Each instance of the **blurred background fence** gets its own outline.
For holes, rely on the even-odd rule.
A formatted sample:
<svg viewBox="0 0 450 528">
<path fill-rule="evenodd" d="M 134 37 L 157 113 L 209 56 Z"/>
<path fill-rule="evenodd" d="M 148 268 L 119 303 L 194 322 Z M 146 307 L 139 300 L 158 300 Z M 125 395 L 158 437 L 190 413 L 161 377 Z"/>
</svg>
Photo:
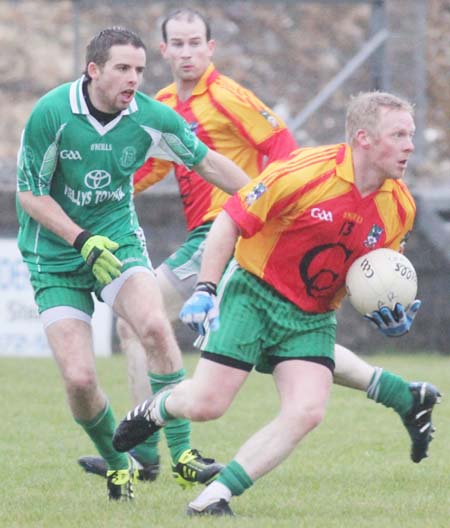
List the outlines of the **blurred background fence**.
<svg viewBox="0 0 450 528">
<path fill-rule="evenodd" d="M 210 20 L 217 46 L 214 61 L 218 69 L 253 90 L 288 122 L 302 146 L 343 141 L 345 107 L 351 94 L 371 89 L 386 89 L 415 102 L 417 127 L 416 151 L 407 180 L 417 199 L 419 211 L 416 232 L 409 245 L 408 254 L 419 272 L 419 296 L 425 301 L 413 333 L 405 338 L 387 343 L 372 330 L 346 304 L 341 312 L 340 341 L 362 352 L 369 352 L 387 347 L 412 350 L 430 349 L 449 354 L 450 328 L 450 186 L 448 182 L 450 169 L 450 92 L 448 88 L 450 65 L 450 0 L 377 0 L 194 1 L 188 4 L 202 11 Z M 79 76 L 84 67 L 84 48 L 93 34 L 110 25 L 126 25 L 140 34 L 148 48 L 148 63 L 142 90 L 151 95 L 171 81 L 170 72 L 159 55 L 160 23 L 170 10 L 187 2 L 106 0 L 92 2 L 81 0 L 44 1 L 0 0 L 0 38 L 2 49 L 0 60 L 0 91 L 2 103 L 2 119 L 0 125 L 0 235 L 14 236 L 17 228 L 14 211 L 15 158 L 22 128 L 37 98 L 56 85 Z M 170 178 L 137 197 L 138 209 L 149 240 L 154 263 L 158 264 L 184 237 L 184 223 L 174 181 Z M 180 339 L 189 344 L 192 336 L 180 330 Z"/>
</svg>

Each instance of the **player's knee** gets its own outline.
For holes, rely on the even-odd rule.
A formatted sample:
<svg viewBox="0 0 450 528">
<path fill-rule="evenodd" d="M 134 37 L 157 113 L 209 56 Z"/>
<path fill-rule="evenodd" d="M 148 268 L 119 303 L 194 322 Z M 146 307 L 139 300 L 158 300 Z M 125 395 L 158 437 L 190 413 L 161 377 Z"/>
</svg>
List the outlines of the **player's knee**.
<svg viewBox="0 0 450 528">
<path fill-rule="evenodd" d="M 305 422 L 308 428 L 308 432 L 320 425 L 324 418 L 325 414 L 325 408 L 317 406 L 318 407 L 308 409 L 306 412 Z"/>
<path fill-rule="evenodd" d="M 79 367 L 71 369 L 65 372 L 64 377 L 67 389 L 73 395 L 89 393 L 95 390 L 97 383 L 97 378 L 95 373 L 92 369 Z"/>
<path fill-rule="evenodd" d="M 147 317 L 139 326 L 138 333 L 139 331 L 139 337 L 144 341 L 148 341 L 150 340 L 157 341 L 165 337 L 171 331 L 171 327 L 170 323 L 167 318 L 163 312 L 154 312 Z"/>
<path fill-rule="evenodd" d="M 284 416 L 284 420 L 289 423 L 289 427 L 294 438 L 301 438 L 315 428 L 322 422 L 325 415 L 325 407 L 318 405 L 311 405 L 307 407 L 300 407 L 293 413 L 289 413 Z"/>
<path fill-rule="evenodd" d="M 211 397 L 203 397 L 198 399 L 192 400 L 186 410 L 187 418 L 193 421 L 198 422 L 211 421 L 220 418 L 225 412 L 228 406 L 219 398 Z"/>
<path fill-rule="evenodd" d="M 116 325 L 116 331 L 119 338 L 121 342 L 128 340 L 134 337 L 135 335 L 134 331 L 133 330 L 129 324 L 123 319 L 119 317 L 117 320 Z"/>
</svg>

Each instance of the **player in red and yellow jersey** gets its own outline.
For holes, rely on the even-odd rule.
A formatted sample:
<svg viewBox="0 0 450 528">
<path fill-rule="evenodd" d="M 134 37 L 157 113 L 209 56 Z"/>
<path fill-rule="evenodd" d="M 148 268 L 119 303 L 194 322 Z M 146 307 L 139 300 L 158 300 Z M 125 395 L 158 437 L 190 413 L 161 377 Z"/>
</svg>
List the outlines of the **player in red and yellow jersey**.
<svg viewBox="0 0 450 528">
<path fill-rule="evenodd" d="M 398 250 L 402 241 L 413 226 L 415 211 L 414 200 L 402 181 L 387 179 L 380 188 L 363 197 L 355 188 L 351 147 L 342 144 L 322 147 L 301 149 L 293 153 L 289 161 L 272 164 L 257 180 L 248 185 L 225 204 L 225 210 L 239 226 L 241 234 L 236 247 L 235 257 L 240 266 L 269 284 L 279 293 L 306 312 L 321 313 L 337 308 L 337 299 L 343 295 L 343 283 L 350 264 L 361 255 L 379 247 L 388 247 Z M 295 243 L 301 237 L 302 244 Z"/>
<path fill-rule="evenodd" d="M 349 105 L 347 123 L 348 144 L 297 150 L 286 160 L 270 164 L 261 175 L 229 199 L 213 224 L 206 242 L 196 291 L 184 305 L 179 317 L 203 336 L 199 344 L 202 354 L 193 378 L 141 404 L 122 421 L 115 433 L 114 444 L 119 450 L 131 447 L 157 429 L 170 424 L 174 417 L 187 417 L 195 421 L 213 420 L 224 414 L 253 368 L 272 373 L 280 399 L 279 414 L 243 444 L 233 459 L 189 506 L 191 515 L 232 515 L 229 503 L 232 496 L 242 494 L 257 480 L 284 461 L 304 437 L 322 421 L 333 379 L 336 321 L 334 309 L 337 298 L 345 283 L 346 272 L 356 258 L 378 247 L 399 248 L 413 226 L 415 211 L 414 202 L 402 180 L 413 147 L 414 123 L 411 104 L 390 94 L 371 92 L 356 97 Z M 421 384 L 424 398 L 412 398 L 416 387 L 404 395 L 403 408 L 397 409 L 413 437 L 422 434 L 421 441 L 428 443 L 431 435 L 431 411 L 439 396 L 438 390 L 428 384 Z M 383 330 L 388 335 L 401 335 L 409 330 L 421 302 L 416 300 L 410 307 L 397 306 Z M 420 418 L 426 417 L 426 432 L 419 428 Z M 218 299 L 215 286 L 219 281 Z M 147 420 L 148 430 L 141 426 Z"/>
<path fill-rule="evenodd" d="M 158 92 L 156 99 L 166 104 L 183 116 L 197 136 L 212 149 L 223 154 L 240 166 L 252 178 L 257 177 L 268 163 L 285 157 L 297 147 L 294 139 L 281 119 L 251 92 L 217 71 L 213 64 L 209 64 L 204 72 L 198 80 L 188 98 L 183 100 L 179 93 L 177 82 Z M 190 231 L 205 223 L 213 220 L 221 210 L 228 195 L 217 187 L 211 185 L 194 172 L 180 165 L 174 165 L 175 175 L 178 183 L 188 230 Z M 172 163 L 165 163 L 151 157 L 135 174 L 134 181 L 136 192 L 141 191 L 165 177 L 172 167 Z M 171 39 L 162 53 L 171 60 L 171 49 L 178 40 L 184 39 L 173 30 Z M 182 29 L 189 34 L 190 30 L 189 26 L 179 24 Z M 170 28 L 177 23 L 171 20 Z M 181 58 L 182 64 L 189 63 Z"/>
</svg>

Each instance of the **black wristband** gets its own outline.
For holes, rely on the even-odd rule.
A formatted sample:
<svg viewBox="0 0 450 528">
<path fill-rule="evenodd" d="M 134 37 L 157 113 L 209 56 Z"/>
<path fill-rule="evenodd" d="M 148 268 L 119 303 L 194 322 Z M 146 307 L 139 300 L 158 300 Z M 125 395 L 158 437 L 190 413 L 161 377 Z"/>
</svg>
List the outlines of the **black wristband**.
<svg viewBox="0 0 450 528">
<path fill-rule="evenodd" d="M 72 246 L 80 252 L 84 244 L 92 235 L 92 233 L 87 230 L 84 230 L 77 236 Z"/>
<path fill-rule="evenodd" d="M 198 282 L 195 288 L 196 293 L 197 292 L 205 292 L 211 295 L 216 295 L 217 293 L 217 286 L 214 282 L 208 281 L 204 281 L 206 282 Z"/>
</svg>

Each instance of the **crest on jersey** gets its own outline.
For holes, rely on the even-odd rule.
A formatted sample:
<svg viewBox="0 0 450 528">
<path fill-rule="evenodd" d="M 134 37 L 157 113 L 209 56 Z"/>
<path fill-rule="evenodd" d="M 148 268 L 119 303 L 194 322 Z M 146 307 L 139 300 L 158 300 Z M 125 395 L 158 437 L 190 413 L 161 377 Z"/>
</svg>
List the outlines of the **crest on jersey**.
<svg viewBox="0 0 450 528">
<path fill-rule="evenodd" d="M 279 126 L 279 124 L 275 117 L 272 114 L 265 110 L 261 110 L 260 113 L 269 123 L 273 128 L 278 128 Z"/>
<path fill-rule="evenodd" d="M 373 249 L 379 240 L 384 230 L 383 228 L 375 224 L 371 227 L 366 239 L 363 244 L 366 248 Z"/>
<path fill-rule="evenodd" d="M 199 123 L 197 122 L 189 122 L 189 127 L 192 133 L 197 134 L 198 129 L 199 127 Z"/>
<path fill-rule="evenodd" d="M 249 206 L 253 203 L 263 194 L 267 191 L 267 187 L 263 184 L 265 183 L 259 182 L 245 197 L 245 202 L 247 206 Z"/>
<path fill-rule="evenodd" d="M 130 167 L 135 163 L 137 155 L 136 148 L 132 146 L 128 146 L 123 149 L 121 155 L 120 159 L 120 163 L 124 168 L 128 168 Z"/>
</svg>

